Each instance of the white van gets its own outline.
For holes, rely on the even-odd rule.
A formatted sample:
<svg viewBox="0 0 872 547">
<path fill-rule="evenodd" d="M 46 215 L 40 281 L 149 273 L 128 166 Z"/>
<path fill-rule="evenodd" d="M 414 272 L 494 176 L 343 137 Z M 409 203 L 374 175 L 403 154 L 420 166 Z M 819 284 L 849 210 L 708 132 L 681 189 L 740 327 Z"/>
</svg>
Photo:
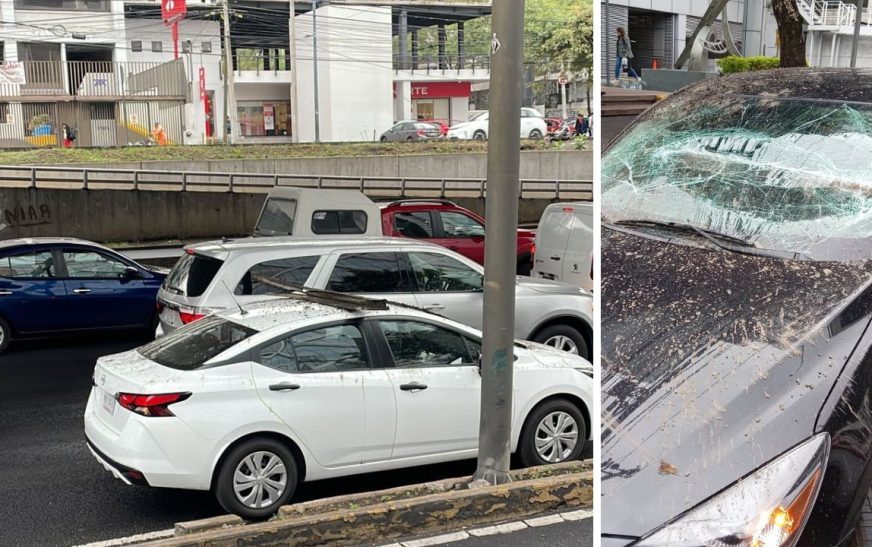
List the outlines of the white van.
<svg viewBox="0 0 872 547">
<path fill-rule="evenodd" d="M 564 282 L 580 286 L 589 291 L 593 291 L 593 204 L 585 202 L 570 202 L 549 205 L 543 213 L 536 232 L 535 255 L 531 276 Z"/>
<path fill-rule="evenodd" d="M 382 223 L 380 207 L 358 190 L 317 189 L 294 187 L 275 187 L 270 190 L 253 232 L 255 236 L 278 236 L 351 235 L 382 236 Z"/>
</svg>

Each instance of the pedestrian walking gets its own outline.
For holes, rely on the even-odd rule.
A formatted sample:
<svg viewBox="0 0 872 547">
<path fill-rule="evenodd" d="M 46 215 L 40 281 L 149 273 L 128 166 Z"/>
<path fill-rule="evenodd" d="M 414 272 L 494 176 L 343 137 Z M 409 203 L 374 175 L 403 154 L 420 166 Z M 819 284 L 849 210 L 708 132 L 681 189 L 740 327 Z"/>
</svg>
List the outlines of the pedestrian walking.
<svg viewBox="0 0 872 547">
<path fill-rule="evenodd" d="M 152 137 L 158 146 L 164 146 L 168 144 L 167 135 L 160 122 L 155 122 L 153 131 L 152 132 Z"/>
<path fill-rule="evenodd" d="M 575 126 L 575 132 L 576 136 L 581 136 L 587 134 L 588 127 L 588 123 L 584 116 L 581 112 L 578 111 Z"/>
<path fill-rule="evenodd" d="M 68 124 L 62 124 L 62 144 L 64 148 L 72 148 L 77 135 L 75 130 L 69 127 Z"/>
<path fill-rule="evenodd" d="M 615 70 L 615 78 L 620 79 L 623 67 L 627 68 L 628 75 L 640 79 L 638 75 L 633 68 L 630 63 L 633 58 L 630 38 L 623 27 L 617 27 L 617 42 L 616 53 L 617 51 Z"/>
</svg>

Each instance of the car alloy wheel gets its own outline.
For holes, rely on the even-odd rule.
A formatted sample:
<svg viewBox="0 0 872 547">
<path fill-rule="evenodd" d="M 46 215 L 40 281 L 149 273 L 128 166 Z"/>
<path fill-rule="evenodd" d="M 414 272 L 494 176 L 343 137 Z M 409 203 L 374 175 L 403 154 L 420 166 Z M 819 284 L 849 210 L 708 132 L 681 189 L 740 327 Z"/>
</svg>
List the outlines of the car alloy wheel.
<svg viewBox="0 0 872 547">
<path fill-rule="evenodd" d="M 11 341 L 11 330 L 8 324 L 4 319 L 0 318 L 0 353 L 2 353 L 8 346 Z"/>
<path fill-rule="evenodd" d="M 562 398 L 554 398 L 543 402 L 536 406 L 526 418 L 518 443 L 518 455 L 521 463 L 525 466 L 534 466 L 568 461 L 580 458 L 587 436 L 587 425 L 581 410 L 577 404 Z"/>
<path fill-rule="evenodd" d="M 556 335 L 545 340 L 544 344 L 561 350 L 571 354 L 578 355 L 578 348 L 574 341 L 567 336 L 561 335 Z"/>
<path fill-rule="evenodd" d="M 478 131 L 474 132 L 473 139 L 478 140 L 486 140 L 486 135 L 483 131 Z"/>
<path fill-rule="evenodd" d="M 531 131 L 530 136 L 529 134 L 530 139 L 541 139 L 542 137 L 542 133 L 537 129 L 535 129 Z"/>
<path fill-rule="evenodd" d="M 537 453 L 542 460 L 551 463 L 556 463 L 564 461 L 572 454 L 578 443 L 579 429 L 575 418 L 563 411 L 556 411 L 547 415 L 540 421 L 536 431 L 535 445 Z"/>
<path fill-rule="evenodd" d="M 233 486 L 236 497 L 245 506 L 252 509 L 261 509 L 275 504 L 287 488 L 287 471 L 282 461 L 277 455 L 267 451 L 259 451 L 245 457 L 237 466 L 233 476 Z"/>
</svg>

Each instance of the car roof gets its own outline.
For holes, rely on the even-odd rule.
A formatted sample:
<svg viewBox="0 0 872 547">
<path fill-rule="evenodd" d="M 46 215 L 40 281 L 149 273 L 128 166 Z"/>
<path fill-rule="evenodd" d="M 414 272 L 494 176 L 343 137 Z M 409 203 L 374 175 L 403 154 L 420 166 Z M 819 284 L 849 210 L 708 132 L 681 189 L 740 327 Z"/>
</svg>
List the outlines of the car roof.
<svg viewBox="0 0 872 547">
<path fill-rule="evenodd" d="M 31 246 L 58 245 L 80 245 L 100 248 L 110 250 L 104 246 L 94 242 L 82 239 L 61 237 L 32 237 L 30 238 L 20 238 L 0 240 L 0 249 Z"/>
<path fill-rule="evenodd" d="M 797 98 L 818 99 L 836 102 L 845 101 L 872 104 L 872 96 L 869 91 L 872 84 L 872 69 L 830 68 L 785 68 L 775 70 L 755 71 L 708 79 L 677 92 L 674 97 L 682 96 L 686 100 L 691 100 L 695 97 L 730 97 L 740 95 L 780 98 Z"/>
<path fill-rule="evenodd" d="M 280 326 L 293 328 L 311 323 L 317 318 L 317 323 L 326 323 L 366 317 L 399 315 L 429 320 L 436 320 L 457 327 L 455 323 L 439 317 L 429 312 L 400 304 L 324 291 L 313 290 L 303 294 L 251 303 L 243 306 L 244 313 L 238 308 L 230 308 L 217 313 L 224 318 L 259 331 L 265 331 Z"/>
<path fill-rule="evenodd" d="M 208 255 L 226 255 L 233 252 L 260 251 L 271 249 L 294 249 L 325 250 L 330 251 L 340 248 L 364 248 L 376 246 L 385 247 L 415 246 L 436 249 L 444 249 L 438 245 L 406 238 L 359 236 L 311 236 L 307 237 L 287 236 L 275 237 L 252 237 L 202 242 L 186 246 L 185 249 L 192 253 Z"/>
</svg>

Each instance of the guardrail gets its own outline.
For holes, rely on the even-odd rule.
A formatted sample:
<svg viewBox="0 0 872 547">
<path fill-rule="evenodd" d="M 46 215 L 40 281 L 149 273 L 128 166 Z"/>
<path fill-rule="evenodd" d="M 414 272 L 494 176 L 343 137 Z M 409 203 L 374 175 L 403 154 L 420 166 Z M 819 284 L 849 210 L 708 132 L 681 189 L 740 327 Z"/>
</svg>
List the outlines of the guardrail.
<svg viewBox="0 0 872 547">
<path fill-rule="evenodd" d="M 326 189 L 355 189 L 370 195 L 389 197 L 486 197 L 486 179 L 472 178 L 396 177 L 317 175 L 144 170 L 100 168 L 82 168 L 39 166 L 0 166 L 0 187 L 11 187 L 91 190 L 96 189 L 114 189 L 140 191 L 217 191 L 244 193 L 259 192 L 264 193 L 276 186 L 293 186 Z M 593 181 L 577 179 L 560 180 L 550 179 L 521 179 L 521 197 L 531 197 L 561 199 L 592 200 Z"/>
</svg>

